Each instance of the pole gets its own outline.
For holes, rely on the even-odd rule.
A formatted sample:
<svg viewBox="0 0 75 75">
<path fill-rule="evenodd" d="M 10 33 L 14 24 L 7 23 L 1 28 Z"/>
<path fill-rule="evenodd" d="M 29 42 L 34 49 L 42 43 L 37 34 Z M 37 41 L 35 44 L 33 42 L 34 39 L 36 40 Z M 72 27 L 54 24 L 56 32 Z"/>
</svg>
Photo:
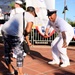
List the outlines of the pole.
<svg viewBox="0 0 75 75">
<path fill-rule="evenodd" d="M 66 11 L 64 8 L 64 19 L 65 21 L 66 15 Z M 65 9 L 66 4 L 66 0 L 64 0 L 64 7 Z"/>
</svg>

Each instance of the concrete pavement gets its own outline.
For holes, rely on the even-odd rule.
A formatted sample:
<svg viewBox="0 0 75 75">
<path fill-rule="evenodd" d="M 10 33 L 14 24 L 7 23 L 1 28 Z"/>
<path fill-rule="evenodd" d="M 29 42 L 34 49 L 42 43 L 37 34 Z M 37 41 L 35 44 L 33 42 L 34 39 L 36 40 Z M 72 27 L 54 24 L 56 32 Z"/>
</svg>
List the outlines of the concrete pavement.
<svg viewBox="0 0 75 75">
<path fill-rule="evenodd" d="M 75 75 L 75 46 L 69 46 L 67 52 L 68 50 L 68 55 L 70 59 L 71 65 L 65 68 L 58 67 L 60 66 L 58 65 L 48 65 L 47 62 L 51 60 L 52 60 L 51 50 L 50 46 L 46 45 L 32 45 L 34 46 L 30 47 L 31 51 L 31 56 L 27 55 L 24 60 L 24 65 L 23 69 L 26 74 L 31 75 Z M 4 62 L 3 55 L 3 46 L 1 43 L 0 48 L 0 75 L 7 75 L 8 71 L 6 66 Z M 17 70 L 16 64 L 16 60 L 14 58 L 12 63 Z"/>
</svg>

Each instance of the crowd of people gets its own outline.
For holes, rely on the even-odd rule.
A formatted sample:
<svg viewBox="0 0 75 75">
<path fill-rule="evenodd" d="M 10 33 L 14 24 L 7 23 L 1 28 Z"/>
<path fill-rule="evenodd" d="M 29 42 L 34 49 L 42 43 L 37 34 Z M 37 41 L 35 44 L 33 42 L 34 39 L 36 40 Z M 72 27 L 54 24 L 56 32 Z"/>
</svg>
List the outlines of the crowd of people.
<svg viewBox="0 0 75 75">
<path fill-rule="evenodd" d="M 33 24 L 34 24 L 35 17 L 37 17 L 37 15 L 34 7 L 32 6 L 27 7 L 27 9 L 25 10 L 21 7 L 23 3 L 22 1 L 18 0 L 15 1 L 14 9 L 12 9 L 10 13 L 10 17 L 8 21 L 4 23 L 4 24 L 1 30 L 4 42 L 4 50 L 5 54 L 4 52 L 5 56 L 4 54 L 5 61 L 8 67 L 10 74 L 8 75 L 25 75 L 23 71 L 23 68 L 24 64 L 23 66 L 24 60 L 24 56 L 25 58 L 26 54 L 23 47 L 23 42 L 25 39 L 27 43 L 30 47 L 31 45 L 31 44 L 28 37 L 28 34 L 31 32 Z M 70 65 L 69 56 L 68 58 L 67 51 L 67 47 L 70 42 L 72 39 L 74 34 L 73 27 L 63 19 L 57 16 L 57 10 L 53 9 L 47 9 L 47 15 L 49 20 L 44 34 L 46 34 L 43 36 L 49 36 L 48 34 L 50 27 L 53 27 L 58 34 L 58 35 L 53 41 L 51 45 L 52 49 L 52 52 L 53 60 L 48 62 L 48 64 L 58 64 L 59 66 L 60 62 L 60 58 L 61 58 L 62 64 L 61 63 L 60 67 L 66 67 Z M 15 57 L 17 61 L 16 60 L 17 66 L 17 74 L 15 71 L 12 66 L 11 62 L 11 58 L 13 58 L 10 56 L 14 54 L 15 56 L 17 57 Z"/>
</svg>

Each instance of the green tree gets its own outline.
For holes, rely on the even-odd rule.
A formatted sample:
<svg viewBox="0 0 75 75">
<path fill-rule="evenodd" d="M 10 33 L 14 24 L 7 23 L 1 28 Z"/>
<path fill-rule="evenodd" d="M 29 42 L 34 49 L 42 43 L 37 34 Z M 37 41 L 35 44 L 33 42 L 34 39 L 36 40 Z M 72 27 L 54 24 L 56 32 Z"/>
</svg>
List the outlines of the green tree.
<svg viewBox="0 0 75 75">
<path fill-rule="evenodd" d="M 14 6 L 15 2 L 11 2 L 9 5 L 12 9 L 16 8 Z M 26 9 L 26 2 L 23 2 L 22 6 L 21 6 L 25 11 Z"/>
<path fill-rule="evenodd" d="M 74 28 L 75 26 L 75 21 L 73 21 L 67 18 L 68 19 L 66 19 L 68 23 L 72 25 Z"/>
<path fill-rule="evenodd" d="M 15 2 L 11 2 L 9 5 L 12 9 L 16 8 L 14 6 Z"/>
</svg>

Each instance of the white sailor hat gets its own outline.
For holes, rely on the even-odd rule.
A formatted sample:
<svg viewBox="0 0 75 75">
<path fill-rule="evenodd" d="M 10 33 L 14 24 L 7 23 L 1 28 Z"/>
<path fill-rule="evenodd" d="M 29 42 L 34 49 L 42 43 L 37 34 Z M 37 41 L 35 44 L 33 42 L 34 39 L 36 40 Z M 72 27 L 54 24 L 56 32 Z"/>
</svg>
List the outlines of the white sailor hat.
<svg viewBox="0 0 75 75">
<path fill-rule="evenodd" d="M 15 0 L 15 3 L 20 4 L 22 4 L 22 1 L 18 0 Z"/>
<path fill-rule="evenodd" d="M 57 13 L 57 10 L 55 9 L 47 9 L 47 16 L 51 16 L 52 14 Z"/>
</svg>

